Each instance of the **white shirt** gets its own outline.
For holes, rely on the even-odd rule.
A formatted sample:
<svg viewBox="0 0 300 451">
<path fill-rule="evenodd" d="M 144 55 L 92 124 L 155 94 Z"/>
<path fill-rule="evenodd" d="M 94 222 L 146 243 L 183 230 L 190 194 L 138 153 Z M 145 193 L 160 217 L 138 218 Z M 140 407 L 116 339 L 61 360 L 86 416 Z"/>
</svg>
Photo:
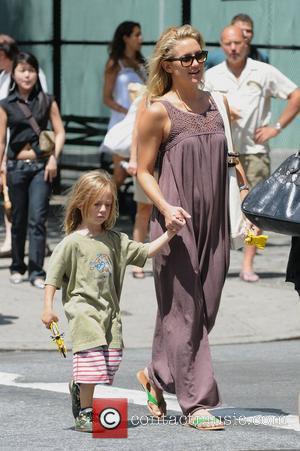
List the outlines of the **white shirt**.
<svg viewBox="0 0 300 451">
<path fill-rule="evenodd" d="M 271 118 L 271 98 L 287 99 L 290 94 L 297 88 L 297 85 L 290 80 L 277 69 L 270 65 L 265 63 L 247 58 L 246 65 L 239 78 L 236 78 L 233 73 L 229 70 L 226 61 L 206 71 L 205 76 L 205 87 L 210 91 L 215 91 L 221 93 L 227 97 L 229 105 L 237 111 L 241 118 L 232 122 L 232 133 L 235 149 L 242 154 L 247 154 L 266 153 L 270 151 L 268 144 L 255 144 L 253 137 L 256 129 L 262 126 L 269 125 Z"/>
<path fill-rule="evenodd" d="M 1 100 L 7 97 L 9 93 L 9 87 L 11 75 L 9 72 L 3 71 L 0 74 L 0 100 Z M 45 73 L 41 70 L 43 69 L 39 69 L 39 77 L 43 91 L 47 93 L 47 83 Z"/>
</svg>

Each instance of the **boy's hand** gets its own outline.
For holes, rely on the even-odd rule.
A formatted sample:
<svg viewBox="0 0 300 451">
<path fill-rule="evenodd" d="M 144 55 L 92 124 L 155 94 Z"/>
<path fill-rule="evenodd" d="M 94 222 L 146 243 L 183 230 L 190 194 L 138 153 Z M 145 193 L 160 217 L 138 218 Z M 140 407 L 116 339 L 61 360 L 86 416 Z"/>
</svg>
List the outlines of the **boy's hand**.
<svg viewBox="0 0 300 451">
<path fill-rule="evenodd" d="M 50 325 L 52 321 L 57 322 L 59 321 L 59 319 L 55 312 L 52 310 L 44 310 L 41 317 L 41 319 L 42 321 L 49 330 L 50 326 Z"/>
</svg>

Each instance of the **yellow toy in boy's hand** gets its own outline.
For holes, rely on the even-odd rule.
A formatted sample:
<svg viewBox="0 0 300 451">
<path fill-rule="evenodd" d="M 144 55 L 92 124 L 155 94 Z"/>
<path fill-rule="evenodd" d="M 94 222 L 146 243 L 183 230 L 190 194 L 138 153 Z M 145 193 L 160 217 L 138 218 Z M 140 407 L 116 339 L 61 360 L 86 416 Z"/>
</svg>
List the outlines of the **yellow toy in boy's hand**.
<svg viewBox="0 0 300 451">
<path fill-rule="evenodd" d="M 266 245 L 268 238 L 268 236 L 266 235 L 255 235 L 250 231 L 248 231 L 244 241 L 245 241 L 246 244 L 255 246 L 259 249 L 264 249 Z"/>
<path fill-rule="evenodd" d="M 56 322 L 52 321 L 50 325 L 51 332 L 53 333 L 53 336 L 51 336 L 52 340 L 55 341 L 58 348 L 58 351 L 66 358 L 67 349 L 64 343 L 63 336 L 64 334 L 62 333 L 60 334 L 58 326 Z"/>
</svg>

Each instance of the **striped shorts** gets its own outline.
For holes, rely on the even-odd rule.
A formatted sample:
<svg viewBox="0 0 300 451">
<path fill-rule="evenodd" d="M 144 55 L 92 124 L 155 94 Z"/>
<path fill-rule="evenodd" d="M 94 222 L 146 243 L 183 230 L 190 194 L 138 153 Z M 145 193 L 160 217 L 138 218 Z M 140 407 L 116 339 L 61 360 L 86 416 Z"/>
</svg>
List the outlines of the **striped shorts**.
<svg viewBox="0 0 300 451">
<path fill-rule="evenodd" d="M 122 349 L 112 349 L 105 346 L 94 348 L 75 353 L 73 356 L 73 378 L 76 383 L 96 384 L 103 383 L 111 385 L 115 374 L 118 369 L 122 359 Z"/>
</svg>

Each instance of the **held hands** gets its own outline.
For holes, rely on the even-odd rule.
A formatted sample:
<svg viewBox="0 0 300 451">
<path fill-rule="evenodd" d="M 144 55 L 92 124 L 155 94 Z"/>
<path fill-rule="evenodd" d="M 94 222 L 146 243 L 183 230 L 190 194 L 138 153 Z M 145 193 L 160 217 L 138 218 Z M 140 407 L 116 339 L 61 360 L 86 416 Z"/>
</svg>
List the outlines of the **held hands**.
<svg viewBox="0 0 300 451">
<path fill-rule="evenodd" d="M 170 205 L 166 210 L 164 213 L 165 219 L 165 223 L 166 227 L 169 231 L 177 233 L 186 223 L 186 219 L 190 219 L 191 215 L 188 213 L 181 207 L 172 206 Z"/>
<path fill-rule="evenodd" d="M 257 144 L 263 144 L 269 140 L 270 139 L 276 137 L 279 133 L 280 132 L 273 127 L 269 126 L 263 126 L 265 127 L 260 127 L 256 129 L 254 136 L 254 142 Z"/>
<path fill-rule="evenodd" d="M 58 322 L 59 320 L 59 319 L 56 313 L 51 309 L 44 309 L 41 318 L 42 322 L 45 324 L 46 328 L 48 328 L 49 330 L 51 322 Z"/>
<path fill-rule="evenodd" d="M 49 158 L 47 163 L 45 167 L 45 172 L 44 179 L 45 181 L 49 181 L 51 183 L 56 176 L 57 174 L 57 164 L 56 157 L 53 155 L 52 154 Z"/>
</svg>

